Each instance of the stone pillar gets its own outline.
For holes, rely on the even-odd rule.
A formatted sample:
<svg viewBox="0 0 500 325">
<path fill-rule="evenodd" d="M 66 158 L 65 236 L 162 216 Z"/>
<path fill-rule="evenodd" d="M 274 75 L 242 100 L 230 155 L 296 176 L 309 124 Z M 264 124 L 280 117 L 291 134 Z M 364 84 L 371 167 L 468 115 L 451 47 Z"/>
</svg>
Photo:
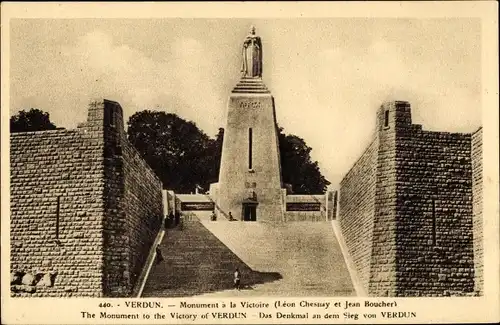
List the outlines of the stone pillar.
<svg viewBox="0 0 500 325">
<path fill-rule="evenodd" d="M 91 107 L 98 109 L 94 113 L 103 119 L 90 120 L 93 111 L 89 109 L 89 123 L 99 123 L 104 128 L 104 174 L 106 185 L 104 191 L 104 199 L 105 215 L 103 224 L 104 232 L 104 268 L 103 283 L 105 296 L 124 296 L 129 294 L 132 289 L 130 250 L 130 239 L 127 233 L 127 226 L 126 213 L 123 207 L 122 200 L 125 194 L 125 185 L 124 164 L 122 152 L 122 145 L 125 138 L 122 109 L 119 103 L 104 99 L 91 104 Z"/>
<path fill-rule="evenodd" d="M 163 208 L 163 217 L 166 217 L 169 213 L 169 206 L 168 195 L 168 191 L 166 190 L 162 190 L 162 194 Z"/>
<path fill-rule="evenodd" d="M 254 200 L 257 205 L 257 221 L 282 221 L 282 188 L 275 108 L 273 98 L 260 79 L 248 81 L 243 78 L 230 96 L 228 105 L 227 122 L 224 137 L 219 180 L 219 190 L 218 203 L 223 213 L 228 215 L 230 211 L 235 219 L 243 219 L 243 204 L 245 200 Z"/>
<path fill-rule="evenodd" d="M 370 267 L 369 296 L 397 296 L 396 277 L 396 244 L 395 240 L 396 216 L 396 201 L 397 197 L 396 188 L 396 131 L 400 124 L 411 124 L 411 114 L 409 102 L 390 102 L 382 104 L 377 113 L 377 131 L 376 135 L 378 143 L 377 176 L 375 195 L 375 207 L 373 233 L 372 252 Z"/>
<path fill-rule="evenodd" d="M 230 212 L 234 219 L 244 220 L 244 209 L 248 207 L 251 217 L 256 216 L 256 221 L 283 221 L 283 208 L 282 185 L 276 116 L 274 99 L 270 92 L 262 81 L 262 44 L 260 38 L 256 35 L 253 26 L 250 33 L 244 41 L 243 46 L 242 68 L 243 76 L 230 95 L 228 104 L 227 123 L 225 128 L 219 178 L 217 203 L 221 213 L 228 217 Z M 252 212 L 255 207 L 256 214 Z"/>
</svg>

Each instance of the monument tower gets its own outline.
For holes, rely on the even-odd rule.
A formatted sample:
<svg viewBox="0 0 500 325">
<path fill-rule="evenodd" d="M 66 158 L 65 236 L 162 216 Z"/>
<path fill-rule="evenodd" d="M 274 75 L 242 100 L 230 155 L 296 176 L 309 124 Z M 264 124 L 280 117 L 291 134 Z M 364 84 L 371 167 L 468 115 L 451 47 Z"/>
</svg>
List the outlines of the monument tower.
<svg viewBox="0 0 500 325">
<path fill-rule="evenodd" d="M 254 33 L 256 28 L 252 27 L 249 34 L 243 42 L 241 64 L 241 78 L 229 96 L 226 127 L 224 133 L 223 145 L 219 177 L 217 201 L 219 211 L 229 216 L 229 211 L 234 218 L 245 221 L 281 221 L 283 214 L 283 196 L 274 98 L 263 82 L 262 77 L 263 66 L 262 61 L 263 51 L 261 38 Z"/>
</svg>

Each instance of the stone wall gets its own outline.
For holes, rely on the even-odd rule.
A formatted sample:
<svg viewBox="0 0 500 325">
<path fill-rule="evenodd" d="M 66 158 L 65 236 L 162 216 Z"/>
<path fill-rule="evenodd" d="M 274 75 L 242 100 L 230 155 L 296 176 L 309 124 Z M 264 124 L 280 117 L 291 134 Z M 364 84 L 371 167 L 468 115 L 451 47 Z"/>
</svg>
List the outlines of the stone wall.
<svg viewBox="0 0 500 325">
<path fill-rule="evenodd" d="M 105 178 L 108 185 L 105 190 L 106 210 L 104 239 L 106 248 L 104 278 L 104 287 L 106 296 L 126 296 L 130 294 L 140 273 L 163 219 L 162 186 L 161 182 L 132 145 L 127 141 L 123 126 L 122 108 L 117 102 L 106 101 L 106 105 L 98 108 L 98 112 L 105 112 L 103 122 L 105 126 L 104 132 L 105 142 L 104 154 L 105 160 Z"/>
<path fill-rule="evenodd" d="M 327 221 L 327 208 L 333 216 L 334 205 L 333 200 L 335 194 L 331 191 L 330 195 L 329 208 L 326 204 L 326 194 L 312 195 L 284 195 L 283 197 L 286 202 L 283 206 L 284 212 L 284 217 L 283 221 Z M 207 221 L 211 216 L 213 212 L 219 212 L 218 216 L 219 220 L 225 220 L 229 217 L 222 214 L 217 204 L 213 198 L 216 187 L 212 184 L 210 194 L 178 194 L 172 193 L 175 197 L 176 212 L 185 217 L 197 217 Z M 301 211 L 286 211 L 287 204 L 296 204 L 305 209 Z M 182 209 L 187 204 L 192 208 Z"/>
<path fill-rule="evenodd" d="M 170 190 L 164 190 L 165 194 L 164 202 L 166 202 L 166 207 L 164 204 L 164 215 L 168 215 L 170 212 L 174 212 L 176 208 L 176 203 L 175 192 Z"/>
<path fill-rule="evenodd" d="M 127 253 L 127 236 L 125 212 L 123 210 L 121 204 L 124 198 L 124 176 L 121 141 L 123 126 L 121 108 L 118 103 L 108 101 L 104 102 L 93 102 L 89 108 L 90 112 L 95 111 L 94 123 L 104 126 L 104 138 L 105 142 L 104 151 L 104 181 L 106 184 L 104 193 L 105 203 L 105 211 L 103 225 L 104 254 L 103 287 L 105 296 L 127 296 L 130 284 L 129 277 L 129 263 Z"/>
<path fill-rule="evenodd" d="M 102 130 L 90 128 L 83 132 L 79 130 L 60 130 L 40 132 L 14 133 L 10 136 L 11 206 L 11 268 L 14 278 L 13 296 L 25 296 L 34 291 L 33 296 L 89 296 L 98 297 L 102 295 L 103 241 L 102 237 L 104 205 L 103 194 L 104 190 L 103 173 L 103 143 Z M 41 277 L 47 280 L 51 276 L 54 281 L 40 281 Z"/>
<path fill-rule="evenodd" d="M 411 125 L 411 114 L 410 105 L 405 102 L 397 101 L 385 103 L 379 108 L 376 118 L 376 132 L 375 137 L 378 141 L 378 154 L 377 161 L 374 222 L 370 276 L 370 280 L 368 293 L 372 296 L 396 296 L 396 243 L 395 239 L 396 219 L 396 136 L 396 130 L 403 125 Z"/>
<path fill-rule="evenodd" d="M 481 141 L 479 133 L 471 138 L 471 134 L 423 131 L 421 126 L 412 124 L 410 104 L 406 102 L 397 101 L 383 104 L 378 111 L 376 132 L 372 143 L 344 178 L 340 189 L 339 212 L 340 225 L 350 254 L 363 284 L 371 296 L 427 296 L 472 295 L 474 290 L 474 261 L 479 265 L 483 250 L 480 246 L 480 202 L 482 187 L 478 185 L 473 186 L 473 169 L 475 182 L 480 183 L 480 155 Z M 473 228 L 476 236 L 477 243 L 473 245 Z M 473 190 L 475 207 L 473 211 Z M 476 291 L 478 285 L 480 280 L 476 280 Z"/>
<path fill-rule="evenodd" d="M 161 184 L 150 169 L 125 140 L 120 104 L 105 100 L 91 103 L 87 121 L 74 130 L 60 130 L 11 134 L 11 233 L 11 287 L 13 296 L 51 296 L 55 297 L 76 296 L 101 297 L 118 295 L 125 296 L 130 292 L 141 266 L 141 253 L 148 250 L 159 226 L 158 217 L 161 213 Z"/>
<path fill-rule="evenodd" d="M 457 295 L 472 293 L 474 286 L 474 262 L 472 239 L 472 193 L 471 142 L 470 134 L 422 131 L 414 127 L 398 131 L 397 152 L 397 193 L 396 246 L 397 296 L 415 296 L 424 295 L 428 296 Z"/>
<path fill-rule="evenodd" d="M 284 221 L 292 222 L 293 221 L 326 221 L 327 216 L 326 205 L 326 195 L 286 195 L 285 197 L 286 203 L 285 201 Z"/>
<path fill-rule="evenodd" d="M 334 220 L 337 218 L 338 204 L 338 191 L 327 191 L 327 194 L 326 192 L 328 202 L 327 205 L 327 212 L 328 220 Z"/>
<path fill-rule="evenodd" d="M 479 295 L 483 295 L 483 285 L 484 281 L 483 276 L 483 260 L 484 256 L 483 251 L 483 214 L 483 166 L 482 162 L 483 158 L 482 145 L 482 128 L 473 133 L 471 142 L 472 146 L 472 185 L 473 207 L 473 235 L 474 253 L 475 275 L 475 290 Z"/>
<path fill-rule="evenodd" d="M 369 282 L 373 224 L 375 196 L 375 189 L 378 143 L 375 141 L 372 142 L 344 178 L 341 183 L 341 188 L 339 196 L 339 221 L 349 254 L 353 261 L 362 285 L 367 291 Z"/>
<path fill-rule="evenodd" d="M 203 220 L 207 220 L 211 218 L 212 214 L 217 211 L 216 204 L 211 195 L 205 194 L 175 194 L 175 201 L 176 211 L 185 218 L 192 218 L 197 217 Z M 219 220 L 225 220 L 226 218 L 221 212 L 218 215 Z"/>
<path fill-rule="evenodd" d="M 122 208 L 125 212 L 127 236 L 129 241 L 128 246 L 128 260 L 130 264 L 130 271 L 129 290 L 134 286 L 139 275 L 146 260 L 150 249 L 161 226 L 163 218 L 163 209 L 161 189 L 162 189 L 162 184 L 160 180 L 141 157 L 134 147 L 126 141 L 122 141 L 122 147 L 124 166 L 124 199 L 122 202 Z"/>
</svg>

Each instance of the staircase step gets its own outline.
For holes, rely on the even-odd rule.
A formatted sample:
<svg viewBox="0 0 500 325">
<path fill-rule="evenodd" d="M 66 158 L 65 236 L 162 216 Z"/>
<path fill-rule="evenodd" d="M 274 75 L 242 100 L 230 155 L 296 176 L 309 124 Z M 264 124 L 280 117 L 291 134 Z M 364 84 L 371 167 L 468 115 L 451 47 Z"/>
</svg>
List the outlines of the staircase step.
<svg viewBox="0 0 500 325">
<path fill-rule="evenodd" d="M 261 78 L 242 78 L 237 84 L 233 90 L 231 91 L 234 93 L 268 93 L 270 92 L 267 88 L 265 84 L 263 82 Z"/>
<path fill-rule="evenodd" d="M 269 93 L 269 91 L 264 91 L 258 90 L 260 91 L 252 90 L 246 90 L 242 89 L 244 90 L 233 90 L 232 93 Z"/>
<path fill-rule="evenodd" d="M 259 87 L 266 88 L 266 86 L 262 83 L 243 83 L 241 82 L 237 84 L 237 88 L 238 86 L 249 87 Z"/>
<path fill-rule="evenodd" d="M 176 297 L 201 295 L 208 297 L 241 295 L 266 296 L 332 296 L 336 295 L 347 296 L 354 294 L 349 274 L 344 264 L 344 260 L 330 224 L 318 222 L 313 223 L 301 222 L 284 224 L 242 223 L 202 220 L 193 220 L 184 223 L 183 230 L 169 229 L 160 245 L 165 260 L 153 267 L 144 290 L 144 296 L 153 297 Z M 240 268 L 243 285 L 249 285 L 253 290 L 235 291 L 232 287 L 232 279 L 235 268 Z"/>
</svg>

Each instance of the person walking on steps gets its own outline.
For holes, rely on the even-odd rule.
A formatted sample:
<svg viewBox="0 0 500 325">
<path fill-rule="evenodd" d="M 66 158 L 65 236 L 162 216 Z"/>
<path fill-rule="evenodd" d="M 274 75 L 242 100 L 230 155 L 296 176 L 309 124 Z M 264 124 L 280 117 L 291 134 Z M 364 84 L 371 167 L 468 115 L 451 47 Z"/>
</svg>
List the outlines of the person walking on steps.
<svg viewBox="0 0 500 325">
<path fill-rule="evenodd" d="M 174 224 L 174 215 L 172 211 L 170 211 L 170 214 L 169 212 L 167 219 L 166 217 L 165 228 L 169 228 L 173 226 Z"/>
<path fill-rule="evenodd" d="M 162 255 L 161 249 L 160 248 L 158 244 L 156 247 L 156 264 L 160 264 L 164 259 Z"/>
<path fill-rule="evenodd" d="M 237 267 L 234 273 L 234 288 L 238 290 L 240 290 L 241 279 L 241 275 L 239 270 Z"/>
<path fill-rule="evenodd" d="M 180 221 L 180 215 L 176 210 L 175 214 L 174 219 L 175 217 L 175 224 L 176 226 L 179 225 Z"/>
</svg>

